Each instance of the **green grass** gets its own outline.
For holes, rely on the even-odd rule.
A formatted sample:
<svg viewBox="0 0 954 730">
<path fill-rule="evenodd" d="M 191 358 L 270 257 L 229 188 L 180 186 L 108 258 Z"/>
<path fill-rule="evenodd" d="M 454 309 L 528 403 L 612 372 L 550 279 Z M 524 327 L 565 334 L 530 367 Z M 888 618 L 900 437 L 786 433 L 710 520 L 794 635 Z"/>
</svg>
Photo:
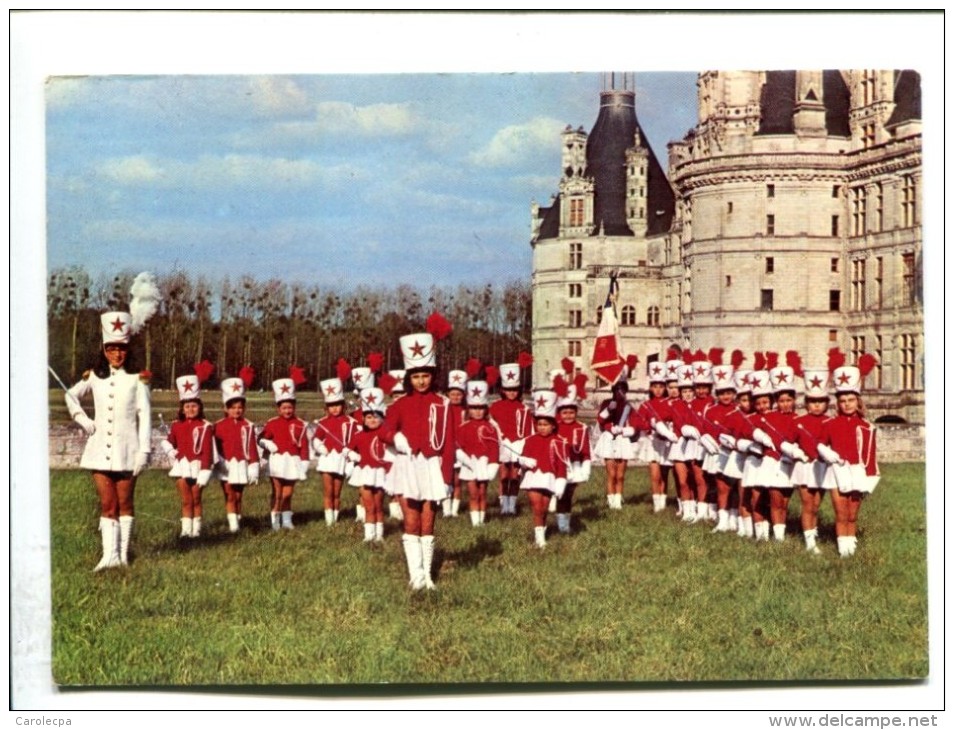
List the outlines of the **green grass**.
<svg viewBox="0 0 954 730">
<path fill-rule="evenodd" d="M 361 543 L 362 527 L 352 521 L 355 490 L 345 486 L 343 521 L 330 529 L 323 522 L 319 481 L 314 475 L 295 492 L 296 531 L 272 533 L 268 526 L 268 488 L 260 485 L 247 490 L 242 533 L 229 535 L 217 482 L 206 488 L 204 536 L 185 545 L 178 541 L 178 496 L 164 471 L 149 471 L 139 480 L 132 566 L 95 574 L 90 571 L 99 558 L 98 505 L 87 472 L 52 472 L 53 672 L 62 685 L 201 685 L 531 682 L 637 682 L 909 679 L 928 675 L 928 654 L 924 465 L 884 465 L 881 485 L 862 507 L 858 552 L 851 560 L 837 557 L 829 500 L 822 509 L 821 556 L 806 555 L 798 527 L 798 498 L 792 499 L 788 540 L 781 544 L 747 542 L 731 534 L 710 534 L 710 526 L 681 524 L 672 511 L 653 516 L 644 469 L 628 469 L 625 510 L 606 510 L 601 469 L 578 493 L 572 536 L 550 535 L 546 551 L 533 548 L 529 512 L 523 499 L 518 518 L 499 518 L 494 504 L 483 529 L 471 528 L 467 515 L 437 521 L 437 591 L 409 591 L 398 523 L 387 521 L 384 547 L 373 549 Z"/>
</svg>

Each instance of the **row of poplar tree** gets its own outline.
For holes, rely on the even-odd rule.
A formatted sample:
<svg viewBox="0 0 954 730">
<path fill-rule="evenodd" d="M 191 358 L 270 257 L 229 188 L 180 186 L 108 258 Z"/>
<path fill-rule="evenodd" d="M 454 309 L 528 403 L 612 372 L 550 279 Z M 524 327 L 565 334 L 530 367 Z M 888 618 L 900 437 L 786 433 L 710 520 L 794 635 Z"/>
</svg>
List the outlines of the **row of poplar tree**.
<svg viewBox="0 0 954 730">
<path fill-rule="evenodd" d="M 514 361 L 520 352 L 530 350 L 531 324 L 531 295 L 529 282 L 516 280 L 502 284 L 421 288 L 403 284 L 388 288 L 359 286 L 346 290 L 269 279 L 262 282 L 248 275 L 216 281 L 178 271 L 156 277 L 161 301 L 158 310 L 130 345 L 136 368 L 151 371 L 153 388 L 171 388 L 177 376 L 193 372 L 194 364 L 207 360 L 217 365 L 213 382 L 236 374 L 247 364 L 257 371 L 253 389 L 267 389 L 274 378 L 287 377 L 291 366 L 301 367 L 309 381 L 302 387 L 316 389 L 319 380 L 335 376 L 335 363 L 342 357 L 353 366 L 363 366 L 370 352 L 382 353 L 386 370 L 403 367 L 398 337 L 423 330 L 428 316 L 436 310 L 452 323 L 453 333 L 440 344 L 439 362 L 442 369 L 461 368 L 473 356 L 488 364 Z M 134 271 L 94 280 L 82 267 L 53 270 L 48 279 L 49 364 L 62 379 L 74 382 L 95 363 L 102 345 L 99 314 L 112 310 L 128 310 Z"/>
</svg>

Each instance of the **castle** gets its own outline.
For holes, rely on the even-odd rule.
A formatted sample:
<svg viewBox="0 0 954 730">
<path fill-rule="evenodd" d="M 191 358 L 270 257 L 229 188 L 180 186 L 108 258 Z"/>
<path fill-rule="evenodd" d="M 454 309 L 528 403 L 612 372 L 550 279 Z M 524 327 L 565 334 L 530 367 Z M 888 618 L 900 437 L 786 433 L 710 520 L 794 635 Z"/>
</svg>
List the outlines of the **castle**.
<svg viewBox="0 0 954 730">
<path fill-rule="evenodd" d="M 664 357 L 668 347 L 742 349 L 750 365 L 755 351 L 798 351 L 805 366 L 826 367 L 828 350 L 839 346 L 852 364 L 863 351 L 875 355 L 879 363 L 863 384 L 871 419 L 924 423 L 923 303 L 921 281 L 921 113 L 919 73 L 909 70 L 821 70 L 817 71 L 706 71 L 698 76 L 698 124 L 682 139 L 668 144 L 668 175 L 662 168 L 638 123 L 631 73 L 604 74 L 598 119 L 590 132 L 568 126 L 562 134 L 562 173 L 558 191 L 548 208 L 532 203 L 534 384 L 567 357 L 596 383 L 588 364 L 612 272 L 618 277 L 617 313 L 623 354 L 636 354 L 641 363 L 630 385 L 645 387 L 645 364 Z"/>
</svg>

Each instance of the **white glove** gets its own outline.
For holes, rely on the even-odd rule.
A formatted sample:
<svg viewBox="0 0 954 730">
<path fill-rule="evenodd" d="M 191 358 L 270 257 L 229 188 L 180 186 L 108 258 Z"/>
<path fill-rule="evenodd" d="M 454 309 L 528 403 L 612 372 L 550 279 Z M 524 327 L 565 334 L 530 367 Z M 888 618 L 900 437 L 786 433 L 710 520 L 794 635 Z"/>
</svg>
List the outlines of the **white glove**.
<svg viewBox="0 0 954 730">
<path fill-rule="evenodd" d="M 655 432 L 662 437 L 672 442 L 678 441 L 678 438 L 673 430 L 663 421 L 657 421 L 654 426 Z"/>
<path fill-rule="evenodd" d="M 834 450 L 829 446 L 825 444 L 819 444 L 817 448 L 819 454 L 824 461 L 830 464 L 840 464 L 844 463 L 844 459 Z"/>
<path fill-rule="evenodd" d="M 807 455 L 801 447 L 797 444 L 793 444 L 793 450 L 794 458 L 799 461 L 806 463 L 810 461 L 809 457 Z"/>
<path fill-rule="evenodd" d="M 709 454 L 712 455 L 719 453 L 719 448 L 717 443 L 711 435 L 707 433 L 701 436 L 700 442 Z"/>
<path fill-rule="evenodd" d="M 344 468 L 344 477 L 349 478 L 353 475 L 355 465 L 354 462 L 346 461 Z"/>
<path fill-rule="evenodd" d="M 273 454 L 278 452 L 278 448 L 274 441 L 263 439 L 258 443 L 270 453 Z"/>
<path fill-rule="evenodd" d="M 74 416 L 74 420 L 78 423 L 88 436 L 92 436 L 95 432 L 96 428 L 93 420 L 89 418 L 86 414 L 80 411 Z"/>
<path fill-rule="evenodd" d="M 461 449 L 456 449 L 456 458 L 458 462 L 472 471 L 476 471 L 474 465 L 472 458 L 468 455 Z"/>
<path fill-rule="evenodd" d="M 763 446 L 771 450 L 777 450 L 772 439 L 762 429 L 755 429 L 753 433 L 754 440 Z"/>
<path fill-rule="evenodd" d="M 635 433 L 635 428 L 628 426 L 626 427 L 622 427 L 620 430 L 621 435 L 628 437 L 632 437 Z"/>
<path fill-rule="evenodd" d="M 143 470 L 147 464 L 149 459 L 149 452 L 137 452 L 134 463 L 133 470 L 133 477 L 138 476 Z"/>
<path fill-rule="evenodd" d="M 763 447 L 761 444 L 754 442 L 750 442 L 748 449 L 750 452 L 758 456 L 762 456 L 764 453 Z"/>
<path fill-rule="evenodd" d="M 178 456 L 178 452 L 172 444 L 164 439 L 160 442 L 160 446 L 169 460 L 174 462 Z"/>
<path fill-rule="evenodd" d="M 610 416 L 611 415 L 609 411 L 609 410 L 604 408 L 604 409 L 599 412 L 599 418 L 603 420 L 607 420 Z"/>
<path fill-rule="evenodd" d="M 620 435 L 622 432 L 622 428 L 616 425 L 615 425 L 611 427 L 610 432 L 614 435 Z"/>
<path fill-rule="evenodd" d="M 780 449 L 781 453 L 788 457 L 792 459 L 796 459 L 794 452 L 795 444 L 788 442 L 782 442 L 780 445 Z"/>
<path fill-rule="evenodd" d="M 360 462 L 360 455 L 355 451 L 347 451 L 346 457 L 350 462 L 356 463 Z"/>
<path fill-rule="evenodd" d="M 316 453 L 321 456 L 328 456 L 329 450 L 322 440 L 317 437 L 313 439 L 313 446 Z"/>
<path fill-rule="evenodd" d="M 689 425 L 684 425 L 681 430 L 682 437 L 693 439 L 700 439 L 700 434 L 697 428 L 693 426 Z"/>
<path fill-rule="evenodd" d="M 411 454 L 412 450 L 406 437 L 403 433 L 399 432 L 394 435 L 394 446 L 396 451 L 401 454 Z"/>
<path fill-rule="evenodd" d="M 737 439 L 735 448 L 741 452 L 749 451 L 753 444 L 751 440 L 741 438 Z"/>
<path fill-rule="evenodd" d="M 557 498 L 562 497 L 566 487 L 566 478 L 558 478 L 554 480 L 554 492 Z"/>
<path fill-rule="evenodd" d="M 736 439 L 729 434 L 724 433 L 719 436 L 719 443 L 727 449 L 732 450 L 736 448 Z"/>
<path fill-rule="evenodd" d="M 309 462 L 306 460 L 300 460 L 299 465 L 299 472 L 300 476 L 299 479 L 303 480 L 307 479 L 307 475 L 309 466 Z"/>
<path fill-rule="evenodd" d="M 519 461 L 520 465 L 529 470 L 534 470 L 537 466 L 537 460 L 531 457 L 520 456 Z"/>
<path fill-rule="evenodd" d="M 253 485 L 257 484 L 259 479 L 260 473 L 260 466 L 258 462 L 249 464 L 247 472 L 249 484 Z"/>
<path fill-rule="evenodd" d="M 590 479 L 591 469 L 591 461 L 588 460 L 581 462 L 576 474 L 577 483 L 586 483 Z"/>
<path fill-rule="evenodd" d="M 209 482 L 211 478 L 212 472 L 209 468 L 209 470 L 200 470 L 197 479 L 197 485 L 201 487 L 205 487 Z"/>
</svg>

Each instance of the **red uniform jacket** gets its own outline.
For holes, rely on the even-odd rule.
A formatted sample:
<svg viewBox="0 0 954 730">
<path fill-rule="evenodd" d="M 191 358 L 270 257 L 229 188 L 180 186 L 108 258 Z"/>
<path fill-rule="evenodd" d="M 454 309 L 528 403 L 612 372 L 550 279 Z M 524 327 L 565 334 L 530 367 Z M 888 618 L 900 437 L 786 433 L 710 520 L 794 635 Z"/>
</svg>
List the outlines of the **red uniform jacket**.
<svg viewBox="0 0 954 730">
<path fill-rule="evenodd" d="M 353 435 L 362 428 L 360 422 L 350 415 L 342 414 L 338 416 L 327 415 L 316 422 L 316 429 L 313 435 L 331 452 L 340 452 L 346 447 Z"/>
<path fill-rule="evenodd" d="M 486 419 L 464 421 L 457 433 L 457 445 L 466 455 L 479 458 L 485 455 L 490 463 L 498 463 L 500 459 L 500 438 L 498 430 L 490 420 Z"/>
<path fill-rule="evenodd" d="M 876 443 L 875 432 L 871 424 L 857 414 L 851 416 L 837 415 L 827 419 L 824 424 L 828 432 L 829 445 L 844 459 L 849 463 L 864 465 L 867 476 L 875 476 L 879 474 L 876 453 Z"/>
<path fill-rule="evenodd" d="M 265 425 L 258 439 L 273 441 L 278 448 L 278 453 L 298 455 L 304 461 L 309 461 L 310 456 L 307 433 L 307 424 L 301 419 L 296 417 L 288 418 L 278 416 L 269 420 Z"/>
<path fill-rule="evenodd" d="M 689 405 L 694 417 L 692 424 L 699 430 L 700 434 L 707 433 L 718 436 L 713 433 L 713 426 L 706 422 L 704 415 L 707 409 L 716 403 L 715 399 L 711 396 L 703 398 L 695 397 L 689 402 Z"/>
<path fill-rule="evenodd" d="M 651 398 L 641 403 L 638 409 L 638 413 L 643 421 L 653 428 L 657 422 L 664 422 L 671 423 L 673 418 L 672 413 L 672 407 L 668 397 L 663 397 L 659 398 Z"/>
<path fill-rule="evenodd" d="M 381 437 L 387 444 L 393 444 L 395 434 L 399 432 L 405 436 L 413 454 L 421 454 L 427 458 L 441 457 L 443 474 L 446 484 L 452 483 L 457 437 L 457 425 L 452 417 L 450 404 L 446 397 L 433 393 L 419 393 L 414 390 L 391 404 L 381 428 Z"/>
<path fill-rule="evenodd" d="M 260 460 L 258 448 L 256 443 L 254 425 L 243 417 L 237 420 L 227 417 L 215 422 L 214 429 L 214 437 L 219 455 L 226 461 L 233 459 L 250 463 L 256 463 Z"/>
<path fill-rule="evenodd" d="M 208 420 L 196 418 L 173 422 L 166 439 L 178 452 L 177 459 L 187 459 L 189 462 L 199 460 L 201 470 L 211 469 L 213 458 L 213 439 L 215 428 Z"/>
<path fill-rule="evenodd" d="M 827 428 L 825 423 L 828 419 L 828 415 L 822 414 L 817 416 L 806 413 L 799 415 L 795 419 L 797 442 L 810 460 L 818 460 L 817 446 L 828 442 Z"/>
<path fill-rule="evenodd" d="M 384 442 L 381 438 L 381 428 L 369 431 L 365 430 L 355 431 L 347 443 L 347 448 L 356 452 L 360 457 L 359 466 L 366 467 L 390 469 L 391 462 L 384 459 L 386 451 Z"/>
<path fill-rule="evenodd" d="M 522 456 L 535 459 L 537 463 L 534 470 L 552 474 L 557 478 L 566 478 L 567 474 L 568 452 L 568 444 L 564 438 L 554 433 L 549 436 L 543 436 L 539 434 L 533 434 L 525 439 Z"/>
<path fill-rule="evenodd" d="M 794 417 L 794 413 L 783 414 L 777 411 L 770 411 L 764 414 L 752 414 L 750 421 L 754 429 L 761 429 L 770 437 L 776 448 L 772 449 L 763 446 L 763 455 L 781 461 L 782 455 L 780 450 L 782 442 L 794 442 L 796 438 L 796 433 Z"/>
<path fill-rule="evenodd" d="M 489 406 L 489 416 L 499 427 L 503 437 L 512 442 L 522 439 L 533 433 L 534 429 L 531 409 L 519 400 L 512 400 L 501 399 L 496 401 Z"/>
<path fill-rule="evenodd" d="M 649 425 L 639 413 L 639 408 L 631 403 L 622 404 L 616 401 L 616 408 L 609 412 L 608 418 L 603 418 L 600 414 L 609 409 L 609 405 L 615 402 L 612 398 L 601 402 L 597 415 L 597 425 L 601 431 L 608 431 L 615 426 L 625 427 L 630 426 L 637 432 L 630 438 L 635 440 L 640 430 L 649 430 Z M 625 422 L 621 422 L 627 404 L 629 407 Z"/>
<path fill-rule="evenodd" d="M 569 425 L 559 421 L 557 429 L 557 435 L 565 439 L 568 445 L 568 457 L 571 462 L 579 462 L 592 460 L 590 446 L 589 429 L 584 423 L 576 422 Z"/>
<path fill-rule="evenodd" d="M 731 429 L 728 422 L 732 413 L 737 412 L 738 408 L 734 403 L 727 406 L 722 405 L 721 403 L 716 402 L 709 405 L 703 412 L 702 417 L 705 430 L 700 428 L 701 432 L 708 433 L 717 440 L 723 434 L 727 433 L 731 434 Z"/>
</svg>

